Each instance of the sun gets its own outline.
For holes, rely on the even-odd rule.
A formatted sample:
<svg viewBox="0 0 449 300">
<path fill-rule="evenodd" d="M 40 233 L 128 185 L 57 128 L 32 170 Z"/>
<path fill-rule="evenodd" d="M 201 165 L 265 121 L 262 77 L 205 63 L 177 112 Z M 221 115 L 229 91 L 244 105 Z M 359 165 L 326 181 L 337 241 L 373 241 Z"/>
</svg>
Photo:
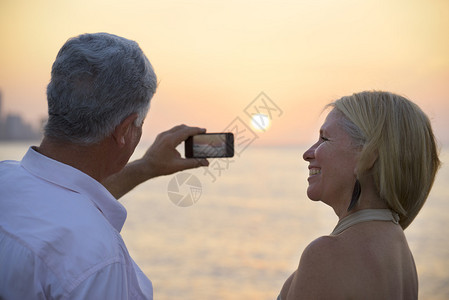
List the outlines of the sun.
<svg viewBox="0 0 449 300">
<path fill-rule="evenodd" d="M 251 126 L 257 131 L 266 131 L 270 126 L 270 119 L 267 115 L 258 113 L 260 114 L 253 114 L 252 117 L 251 122 Z"/>
</svg>

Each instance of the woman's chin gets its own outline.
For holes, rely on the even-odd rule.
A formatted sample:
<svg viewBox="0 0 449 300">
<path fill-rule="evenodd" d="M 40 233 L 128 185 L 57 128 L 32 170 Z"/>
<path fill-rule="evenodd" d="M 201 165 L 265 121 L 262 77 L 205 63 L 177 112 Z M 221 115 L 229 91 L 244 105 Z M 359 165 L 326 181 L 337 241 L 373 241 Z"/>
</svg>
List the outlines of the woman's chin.
<svg viewBox="0 0 449 300">
<path fill-rule="evenodd" d="M 315 193 L 314 192 L 314 191 L 309 188 L 307 191 L 307 195 L 310 200 L 315 201 L 320 201 L 321 199 L 321 197 Z"/>
</svg>

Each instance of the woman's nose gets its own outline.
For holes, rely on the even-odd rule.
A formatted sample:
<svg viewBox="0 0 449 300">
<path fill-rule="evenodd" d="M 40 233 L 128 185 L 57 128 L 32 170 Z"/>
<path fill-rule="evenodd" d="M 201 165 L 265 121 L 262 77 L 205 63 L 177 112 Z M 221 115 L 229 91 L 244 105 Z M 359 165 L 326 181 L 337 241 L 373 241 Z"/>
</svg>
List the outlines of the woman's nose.
<svg viewBox="0 0 449 300">
<path fill-rule="evenodd" d="M 314 158 L 315 151 L 316 145 L 315 143 L 314 145 L 312 145 L 309 149 L 305 151 L 303 155 L 303 159 L 306 161 L 308 161 Z"/>
</svg>

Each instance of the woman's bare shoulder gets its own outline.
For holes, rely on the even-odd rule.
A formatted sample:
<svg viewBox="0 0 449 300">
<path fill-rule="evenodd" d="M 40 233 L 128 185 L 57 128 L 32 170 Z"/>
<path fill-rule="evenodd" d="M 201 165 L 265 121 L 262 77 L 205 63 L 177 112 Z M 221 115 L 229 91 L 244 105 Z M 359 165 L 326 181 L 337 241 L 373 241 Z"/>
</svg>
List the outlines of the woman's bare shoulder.
<svg viewBox="0 0 449 300">
<path fill-rule="evenodd" d="M 295 273 L 290 285 L 287 299 L 301 299 L 333 297 L 339 294 L 344 294 L 342 289 L 345 289 L 344 278 L 346 272 L 346 265 L 348 259 L 345 254 L 346 244 L 345 240 L 339 237 L 329 236 L 323 236 L 314 240 L 306 247 L 301 256 L 298 268 Z"/>
<path fill-rule="evenodd" d="M 306 247 L 301 256 L 298 267 L 291 281 L 287 299 L 327 298 L 338 299 L 338 295 L 343 298 L 359 297 L 366 294 L 374 296 L 376 292 L 375 287 L 385 286 L 382 291 L 390 294 L 389 289 L 382 278 L 387 277 L 389 281 L 398 283 L 405 275 L 398 274 L 404 269 L 408 270 L 407 274 L 413 274 L 413 265 L 405 261 L 410 254 L 407 245 L 400 241 L 400 234 L 388 226 L 378 225 L 377 230 L 371 229 L 374 225 L 367 224 L 349 229 L 337 236 L 322 236 L 313 241 Z M 385 273 L 385 270 L 392 270 L 392 267 L 396 272 Z M 383 276 L 376 276 L 379 274 L 386 274 Z M 405 254 L 400 255 L 401 251 Z"/>
<path fill-rule="evenodd" d="M 348 249 L 352 248 L 350 244 L 350 239 L 344 236 L 321 236 L 310 243 L 305 249 L 302 254 L 300 261 L 300 265 L 307 266 L 311 263 L 315 266 L 321 266 L 325 268 L 335 264 L 341 264 L 345 257 Z"/>
</svg>

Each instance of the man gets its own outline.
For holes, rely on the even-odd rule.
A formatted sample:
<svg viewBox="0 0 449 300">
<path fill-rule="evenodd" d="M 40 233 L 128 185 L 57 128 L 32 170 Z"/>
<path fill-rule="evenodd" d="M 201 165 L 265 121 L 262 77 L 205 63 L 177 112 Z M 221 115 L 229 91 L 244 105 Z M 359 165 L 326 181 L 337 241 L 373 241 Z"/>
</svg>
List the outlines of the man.
<svg viewBox="0 0 449 300">
<path fill-rule="evenodd" d="M 49 119 L 45 129 L 44 137 L 39 147 L 31 147 L 20 162 L 7 161 L 0 163 L 0 299 L 153 299 L 153 290 L 151 282 L 141 271 L 131 258 L 119 233 L 126 219 L 126 209 L 115 200 L 138 184 L 153 177 L 170 174 L 182 170 L 209 164 L 206 160 L 184 160 L 174 148 L 190 135 L 201 133 L 204 129 L 181 125 L 159 135 L 154 143 L 141 159 L 126 165 L 141 137 L 142 126 L 157 86 L 156 76 L 149 61 L 135 42 L 111 34 L 99 33 L 82 35 L 68 40 L 60 50 L 53 65 L 51 79 L 47 89 Z"/>
</svg>

